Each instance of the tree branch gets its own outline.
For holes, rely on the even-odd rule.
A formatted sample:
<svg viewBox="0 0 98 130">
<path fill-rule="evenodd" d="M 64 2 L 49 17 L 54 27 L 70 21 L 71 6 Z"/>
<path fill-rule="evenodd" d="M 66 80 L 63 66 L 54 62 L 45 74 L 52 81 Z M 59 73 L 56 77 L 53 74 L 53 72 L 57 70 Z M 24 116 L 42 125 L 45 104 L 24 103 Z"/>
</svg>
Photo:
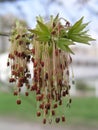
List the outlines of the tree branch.
<svg viewBox="0 0 98 130">
<path fill-rule="evenodd" d="M 0 31 L 0 36 L 10 36 L 10 33 L 4 33 L 6 32 L 1 33 Z"/>
</svg>

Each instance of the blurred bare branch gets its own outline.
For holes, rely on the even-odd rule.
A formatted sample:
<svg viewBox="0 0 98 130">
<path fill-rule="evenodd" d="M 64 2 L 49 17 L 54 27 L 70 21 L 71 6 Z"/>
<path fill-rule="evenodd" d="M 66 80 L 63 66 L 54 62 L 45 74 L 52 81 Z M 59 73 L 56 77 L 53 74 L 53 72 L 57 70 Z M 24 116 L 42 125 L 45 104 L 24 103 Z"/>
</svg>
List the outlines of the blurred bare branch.
<svg viewBox="0 0 98 130">
<path fill-rule="evenodd" d="M 76 2 L 83 5 L 88 3 L 90 0 L 77 0 Z"/>
</svg>

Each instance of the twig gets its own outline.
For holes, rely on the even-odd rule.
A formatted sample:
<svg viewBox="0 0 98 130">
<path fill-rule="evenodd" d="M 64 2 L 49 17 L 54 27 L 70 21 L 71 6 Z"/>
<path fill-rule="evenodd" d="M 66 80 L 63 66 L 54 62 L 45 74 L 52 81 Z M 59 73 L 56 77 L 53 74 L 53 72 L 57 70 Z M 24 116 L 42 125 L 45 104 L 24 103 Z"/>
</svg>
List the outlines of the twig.
<svg viewBox="0 0 98 130">
<path fill-rule="evenodd" d="M 0 31 L 0 36 L 10 36 L 10 33 L 4 33 L 6 32 L 1 33 Z"/>
<path fill-rule="evenodd" d="M 12 34 L 10 33 L 1 33 L 0 31 L 0 36 L 6 36 L 8 37 Z M 28 38 L 33 39 L 34 35 L 33 33 L 32 35 Z"/>
</svg>

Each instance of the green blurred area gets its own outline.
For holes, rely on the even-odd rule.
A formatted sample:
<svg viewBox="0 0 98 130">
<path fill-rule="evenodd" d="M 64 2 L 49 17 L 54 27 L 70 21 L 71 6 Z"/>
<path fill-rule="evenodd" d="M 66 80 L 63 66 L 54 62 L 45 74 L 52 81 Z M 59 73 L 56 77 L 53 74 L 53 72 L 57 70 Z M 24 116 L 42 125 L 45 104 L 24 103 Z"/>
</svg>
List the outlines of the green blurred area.
<svg viewBox="0 0 98 130">
<path fill-rule="evenodd" d="M 72 125 L 74 124 L 79 125 L 94 126 L 98 127 L 98 99 L 95 97 L 72 97 L 72 103 L 70 108 L 66 108 L 66 100 L 64 103 L 64 105 L 63 105 L 57 109 L 56 113 L 62 116 L 62 114 L 65 114 L 66 116 L 66 121 L 67 125 Z M 22 101 L 22 103 L 21 105 L 17 105 L 15 102 L 17 98 L 18 97 L 13 96 L 12 92 L 0 92 L 0 115 L 1 117 L 4 116 L 14 117 L 26 120 L 33 121 L 39 121 L 43 118 L 37 118 L 36 115 L 36 111 L 37 105 L 35 100 L 35 96 L 34 94 L 30 94 L 30 96 L 26 97 L 22 95 L 21 97 Z"/>
</svg>

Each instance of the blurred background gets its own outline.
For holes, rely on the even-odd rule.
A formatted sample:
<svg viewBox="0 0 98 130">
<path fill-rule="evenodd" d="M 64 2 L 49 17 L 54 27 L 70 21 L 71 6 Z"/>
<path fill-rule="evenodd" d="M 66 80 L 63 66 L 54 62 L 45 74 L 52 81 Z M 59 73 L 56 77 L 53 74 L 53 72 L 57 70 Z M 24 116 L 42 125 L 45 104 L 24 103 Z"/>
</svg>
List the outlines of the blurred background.
<svg viewBox="0 0 98 130">
<path fill-rule="evenodd" d="M 69 1 L 63 0 L 0 0 L 0 32 L 5 33 L 3 32 L 9 33 L 17 18 L 18 19 L 23 21 L 31 28 L 35 27 L 36 21 L 36 16 L 40 15 L 44 17 L 46 21 L 50 15 L 56 15 L 58 12 L 62 18 L 63 17 L 69 21 L 73 24 L 84 15 L 84 22 L 90 21 L 88 28 L 90 30 L 89 34 L 97 41 L 92 42 L 90 46 L 86 45 L 76 45 L 74 49 L 76 55 L 72 55 L 73 60 L 73 64 L 72 64 L 75 77 L 75 85 L 73 85 L 71 89 L 72 103 L 71 108 L 67 110 L 65 108 L 61 108 L 58 110 L 59 114 L 62 114 L 62 109 L 65 113 L 67 122 L 64 124 L 59 124 L 59 126 L 55 125 L 49 125 L 43 126 L 40 122 L 41 119 L 38 120 L 36 117 L 36 103 L 34 99 L 34 95 L 30 95 L 27 99 L 25 96 L 22 96 L 23 103 L 18 107 L 15 102 L 17 98 L 13 96 L 11 87 L 8 82 L 9 74 L 9 70 L 6 66 L 7 60 L 7 56 L 10 44 L 7 37 L 3 36 L 0 36 L 0 130 L 14 129 L 14 130 L 18 129 L 19 130 L 24 129 L 24 130 L 28 129 L 29 130 L 33 129 L 38 130 L 50 129 L 63 130 L 66 128 L 68 130 L 98 130 L 98 43 L 97 45 L 98 39 L 98 0 L 67 0 Z"/>
</svg>

